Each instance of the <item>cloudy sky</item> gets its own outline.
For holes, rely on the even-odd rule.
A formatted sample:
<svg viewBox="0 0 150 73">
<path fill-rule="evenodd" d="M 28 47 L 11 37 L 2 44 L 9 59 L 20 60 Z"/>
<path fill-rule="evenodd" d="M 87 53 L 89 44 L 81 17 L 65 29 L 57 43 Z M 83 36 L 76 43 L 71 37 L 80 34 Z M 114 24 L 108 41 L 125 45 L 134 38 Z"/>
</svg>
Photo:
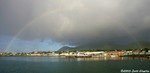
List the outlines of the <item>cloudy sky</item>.
<svg viewBox="0 0 150 73">
<path fill-rule="evenodd" d="M 150 41 L 150 5 L 150 1 L 148 0 L 0 0 L 0 51 L 25 51 L 48 50 L 57 50 L 63 46 L 65 45 L 72 46 L 76 46 L 88 44 L 93 43 L 99 43 L 97 44 L 105 43 L 109 42 L 119 44 L 126 44 L 131 42 L 146 41 Z"/>
</svg>

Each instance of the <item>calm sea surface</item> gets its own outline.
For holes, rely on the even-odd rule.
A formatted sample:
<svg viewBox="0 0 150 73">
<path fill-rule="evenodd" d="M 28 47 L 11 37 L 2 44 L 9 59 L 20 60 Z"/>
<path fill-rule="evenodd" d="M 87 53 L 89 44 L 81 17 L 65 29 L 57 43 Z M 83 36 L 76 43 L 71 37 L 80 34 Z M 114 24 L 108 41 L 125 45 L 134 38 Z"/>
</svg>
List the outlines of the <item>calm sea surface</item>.
<svg viewBox="0 0 150 73">
<path fill-rule="evenodd" d="M 150 59 L 142 58 L 113 58 L 109 59 L 103 58 L 72 58 L 56 57 L 0 57 L 0 73 L 121 73 L 121 70 L 140 70 L 145 70 L 150 71 Z M 150 72 L 142 72 L 145 73 L 150 73 Z M 141 73 L 139 72 L 133 72 L 136 73 Z M 126 72 L 124 73 L 128 73 L 130 72 Z"/>
</svg>

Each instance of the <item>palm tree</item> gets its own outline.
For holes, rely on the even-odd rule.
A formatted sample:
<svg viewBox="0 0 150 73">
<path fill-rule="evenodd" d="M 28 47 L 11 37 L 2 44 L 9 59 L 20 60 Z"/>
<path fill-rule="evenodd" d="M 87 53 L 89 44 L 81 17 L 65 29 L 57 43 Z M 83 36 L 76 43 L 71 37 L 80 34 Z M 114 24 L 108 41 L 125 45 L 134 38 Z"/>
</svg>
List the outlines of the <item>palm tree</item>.
<svg viewBox="0 0 150 73">
<path fill-rule="evenodd" d="M 144 48 L 140 51 L 144 51 L 144 56 L 146 56 L 146 54 L 150 49 L 148 48 Z"/>
<path fill-rule="evenodd" d="M 149 48 L 144 48 L 145 52 L 145 55 L 150 49 Z"/>
</svg>

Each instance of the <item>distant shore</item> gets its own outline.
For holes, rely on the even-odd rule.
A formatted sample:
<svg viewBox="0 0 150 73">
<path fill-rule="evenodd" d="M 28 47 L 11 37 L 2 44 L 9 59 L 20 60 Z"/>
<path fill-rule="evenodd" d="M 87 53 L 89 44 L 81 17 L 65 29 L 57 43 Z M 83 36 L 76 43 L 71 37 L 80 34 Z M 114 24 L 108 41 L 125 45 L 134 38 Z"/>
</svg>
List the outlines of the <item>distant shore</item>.
<svg viewBox="0 0 150 73">
<path fill-rule="evenodd" d="M 127 50 L 120 50 L 104 51 L 92 51 L 88 50 L 84 51 L 57 51 L 53 52 L 49 51 L 38 51 L 26 53 L 22 52 L 24 53 L 10 52 L 0 52 L 0 56 L 34 56 L 32 57 L 37 56 L 44 56 L 57 57 L 55 56 L 59 57 L 58 56 L 62 57 L 71 58 L 103 58 L 108 57 L 106 58 L 112 57 L 110 58 L 125 57 L 141 57 L 150 58 L 150 49 L 146 48 L 142 49 L 139 50 L 137 49 Z"/>
</svg>

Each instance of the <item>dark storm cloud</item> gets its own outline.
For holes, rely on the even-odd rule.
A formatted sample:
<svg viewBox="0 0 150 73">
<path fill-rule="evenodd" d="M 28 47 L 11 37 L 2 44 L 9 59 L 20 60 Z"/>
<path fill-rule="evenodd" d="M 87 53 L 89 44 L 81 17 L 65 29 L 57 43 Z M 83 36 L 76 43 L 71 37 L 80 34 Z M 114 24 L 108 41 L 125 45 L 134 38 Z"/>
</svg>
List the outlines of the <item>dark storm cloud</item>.
<svg viewBox="0 0 150 73">
<path fill-rule="evenodd" d="M 94 0 L 62 0 L 64 1 L 58 0 L 43 0 L 45 1 L 38 0 L 34 1 L 18 0 L 12 0 L 14 1 L 8 0 L 1 0 L 0 3 L 0 35 L 4 35 L 15 36 L 17 35 L 17 39 L 18 38 L 26 40 L 40 39 L 44 41 L 43 39 L 50 39 L 54 41 L 63 43 L 64 44 L 79 45 L 91 43 L 116 42 L 114 43 L 118 43 L 133 42 L 139 41 L 142 39 L 146 40 L 150 40 L 149 35 L 150 37 L 149 29 L 150 31 L 150 4 L 149 6 L 150 1 L 148 0 Z"/>
</svg>

